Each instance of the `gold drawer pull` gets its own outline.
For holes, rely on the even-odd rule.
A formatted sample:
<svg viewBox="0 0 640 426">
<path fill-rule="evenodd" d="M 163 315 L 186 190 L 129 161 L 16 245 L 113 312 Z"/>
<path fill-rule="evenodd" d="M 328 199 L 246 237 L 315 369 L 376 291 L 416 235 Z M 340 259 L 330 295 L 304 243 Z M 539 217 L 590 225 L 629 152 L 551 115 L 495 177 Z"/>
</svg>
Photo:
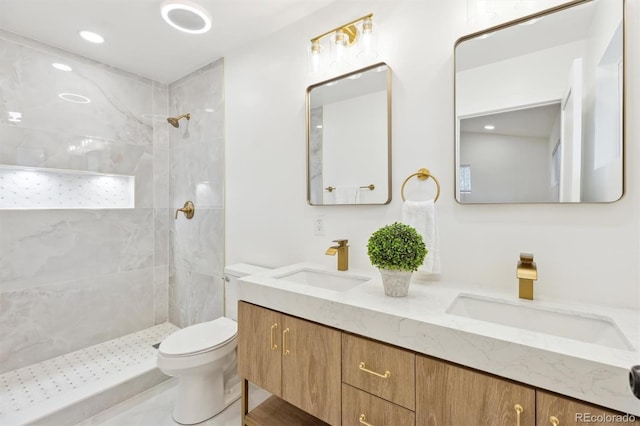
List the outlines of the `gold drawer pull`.
<svg viewBox="0 0 640 426">
<path fill-rule="evenodd" d="M 382 378 L 389 378 L 391 375 L 390 371 L 386 370 L 384 374 L 381 374 L 371 370 L 368 370 L 364 362 L 360 362 L 359 365 L 359 369 L 366 372 Z"/>
<path fill-rule="evenodd" d="M 552 425 L 555 426 L 559 426 L 560 424 L 560 422 L 558 418 L 554 416 L 550 416 L 549 420 Z"/>
<path fill-rule="evenodd" d="M 361 414 L 359 417 L 359 423 L 365 426 L 374 426 L 367 422 L 366 423 L 366 418 L 365 414 Z"/>
<path fill-rule="evenodd" d="M 523 412 L 523 408 L 520 404 L 516 404 L 515 403 L 514 408 L 517 414 L 517 426 L 520 426 L 521 422 L 521 413 Z"/>
<path fill-rule="evenodd" d="M 271 324 L 270 338 L 271 350 L 274 351 L 278 349 L 278 345 L 276 344 L 274 344 L 274 330 L 277 330 L 279 324 L 275 323 L 272 326 Z"/>
<path fill-rule="evenodd" d="M 283 331 L 283 345 L 282 347 L 283 355 L 289 355 L 290 353 L 289 349 L 287 348 L 286 341 L 286 337 L 290 330 L 291 329 L 287 328 Z"/>
</svg>

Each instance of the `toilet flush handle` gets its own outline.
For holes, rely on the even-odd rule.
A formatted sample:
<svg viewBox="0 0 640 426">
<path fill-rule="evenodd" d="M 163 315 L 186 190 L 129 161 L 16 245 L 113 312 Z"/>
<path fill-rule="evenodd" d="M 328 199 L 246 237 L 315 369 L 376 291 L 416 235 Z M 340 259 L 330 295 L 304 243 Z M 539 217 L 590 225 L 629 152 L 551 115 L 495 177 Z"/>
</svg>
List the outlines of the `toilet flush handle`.
<svg viewBox="0 0 640 426">
<path fill-rule="evenodd" d="M 186 218 L 188 219 L 192 219 L 194 215 L 195 211 L 195 207 L 192 201 L 187 201 L 182 208 L 177 209 L 175 213 L 175 219 L 177 220 L 179 212 L 183 212 Z"/>
</svg>

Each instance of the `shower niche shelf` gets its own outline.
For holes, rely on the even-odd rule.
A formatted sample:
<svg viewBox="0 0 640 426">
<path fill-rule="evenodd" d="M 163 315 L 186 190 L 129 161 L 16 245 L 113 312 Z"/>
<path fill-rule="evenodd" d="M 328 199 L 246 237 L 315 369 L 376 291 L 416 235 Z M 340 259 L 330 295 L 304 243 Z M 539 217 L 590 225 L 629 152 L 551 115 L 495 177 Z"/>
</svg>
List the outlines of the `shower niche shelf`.
<svg viewBox="0 0 640 426">
<path fill-rule="evenodd" d="M 93 172 L 7 165 L 0 165 L 0 209 L 106 209 L 115 208 L 122 209 L 135 207 L 135 176 L 108 174 Z"/>
</svg>

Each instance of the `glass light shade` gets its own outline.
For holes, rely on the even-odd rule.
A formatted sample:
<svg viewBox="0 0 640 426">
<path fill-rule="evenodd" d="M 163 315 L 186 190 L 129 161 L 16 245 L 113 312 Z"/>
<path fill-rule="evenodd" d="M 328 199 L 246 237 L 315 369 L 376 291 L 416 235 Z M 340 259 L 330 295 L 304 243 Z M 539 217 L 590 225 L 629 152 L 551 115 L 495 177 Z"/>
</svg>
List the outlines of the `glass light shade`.
<svg viewBox="0 0 640 426">
<path fill-rule="evenodd" d="M 322 75 L 323 69 L 326 65 L 327 60 L 325 51 L 326 49 L 320 44 L 320 40 L 315 40 L 317 41 L 312 42 L 307 50 L 308 60 L 308 73 L 312 76 L 317 76 Z"/>
</svg>

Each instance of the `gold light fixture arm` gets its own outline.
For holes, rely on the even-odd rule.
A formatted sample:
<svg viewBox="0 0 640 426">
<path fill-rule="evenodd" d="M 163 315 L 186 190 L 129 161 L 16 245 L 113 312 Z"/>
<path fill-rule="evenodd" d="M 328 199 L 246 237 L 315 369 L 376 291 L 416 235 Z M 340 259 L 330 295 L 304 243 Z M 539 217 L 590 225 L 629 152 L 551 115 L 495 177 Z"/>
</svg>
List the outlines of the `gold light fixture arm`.
<svg viewBox="0 0 640 426">
<path fill-rule="evenodd" d="M 349 22 L 326 32 L 319 35 L 309 40 L 313 43 L 317 42 L 321 39 L 337 31 L 341 30 L 348 36 L 349 40 L 349 44 L 351 44 L 355 41 L 357 33 L 355 30 L 355 24 L 368 18 L 372 18 L 373 14 L 372 13 Z"/>
</svg>

